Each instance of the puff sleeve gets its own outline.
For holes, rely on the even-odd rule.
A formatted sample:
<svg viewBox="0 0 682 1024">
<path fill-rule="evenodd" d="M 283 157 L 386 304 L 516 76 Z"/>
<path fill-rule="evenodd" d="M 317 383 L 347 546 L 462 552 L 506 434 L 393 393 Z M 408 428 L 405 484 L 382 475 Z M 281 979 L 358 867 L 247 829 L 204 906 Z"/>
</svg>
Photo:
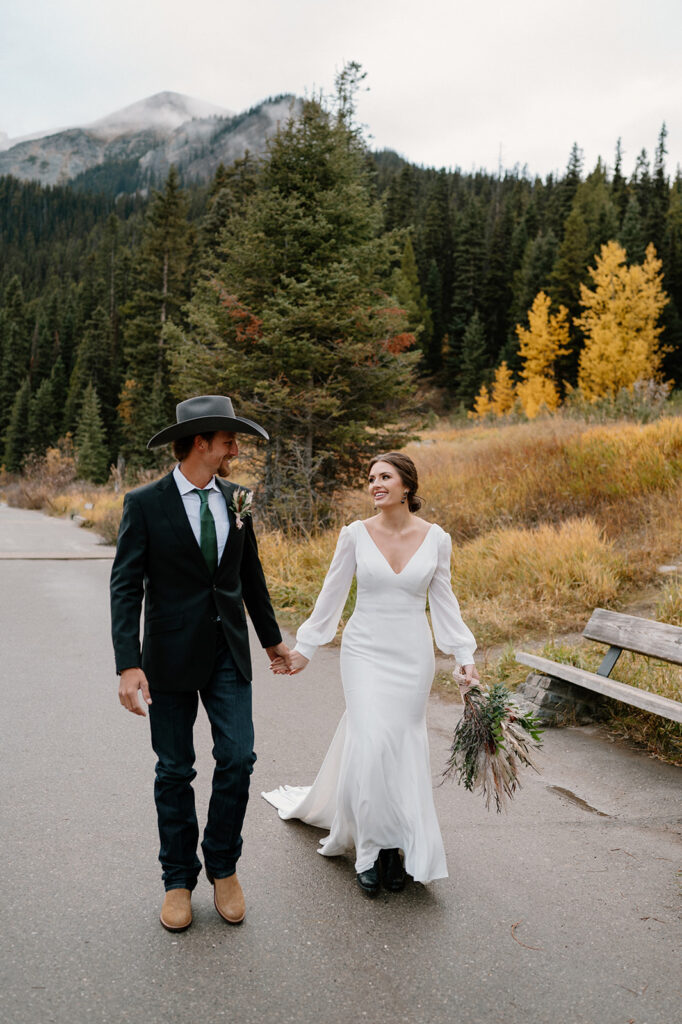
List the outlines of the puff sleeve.
<svg viewBox="0 0 682 1024">
<path fill-rule="evenodd" d="M 460 664 L 473 664 L 476 643 L 473 635 L 463 621 L 457 599 L 453 592 L 451 582 L 451 560 L 452 544 L 450 536 L 445 531 L 439 530 L 437 567 L 429 585 L 429 604 L 434 635 L 437 646 L 444 653 L 454 655 Z"/>
<path fill-rule="evenodd" d="M 311 615 L 299 628 L 296 635 L 296 644 L 294 649 L 310 661 L 318 646 L 328 643 L 334 638 L 356 568 L 356 557 L 354 537 L 350 527 L 342 527 L 333 558 Z"/>
</svg>

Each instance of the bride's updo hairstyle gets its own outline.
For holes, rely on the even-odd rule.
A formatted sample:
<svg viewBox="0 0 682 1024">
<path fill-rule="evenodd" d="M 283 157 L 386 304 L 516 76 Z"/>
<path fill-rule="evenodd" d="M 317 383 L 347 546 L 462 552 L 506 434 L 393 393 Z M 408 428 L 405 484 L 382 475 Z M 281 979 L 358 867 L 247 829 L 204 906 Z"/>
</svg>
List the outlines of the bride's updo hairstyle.
<svg viewBox="0 0 682 1024">
<path fill-rule="evenodd" d="M 418 483 L 418 473 L 415 465 L 409 456 L 399 452 L 391 452 L 375 456 L 369 464 L 368 475 L 374 465 L 379 462 L 389 463 L 397 472 L 403 484 L 408 489 L 407 500 L 409 512 L 417 512 L 422 506 L 424 500 L 417 495 Z"/>
</svg>

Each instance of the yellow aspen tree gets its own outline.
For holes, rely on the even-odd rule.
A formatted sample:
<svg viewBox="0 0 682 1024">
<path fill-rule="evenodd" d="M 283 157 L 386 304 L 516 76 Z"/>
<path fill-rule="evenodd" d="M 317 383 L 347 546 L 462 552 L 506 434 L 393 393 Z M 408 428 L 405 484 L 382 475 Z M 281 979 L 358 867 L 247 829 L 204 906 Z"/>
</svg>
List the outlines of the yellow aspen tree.
<svg viewBox="0 0 682 1024">
<path fill-rule="evenodd" d="M 609 241 L 602 248 L 589 272 L 594 283 L 593 291 L 581 284 L 581 303 L 585 312 L 574 322 L 584 332 L 585 344 L 579 359 L 578 385 L 589 400 L 615 395 L 623 388 L 631 389 L 638 380 L 660 380 L 661 363 L 666 350 L 659 342 L 663 327 L 658 325 L 660 315 L 668 300 L 662 285 L 661 260 L 657 258 L 653 244 L 649 243 L 643 265 L 626 266 L 626 250 L 615 241 Z"/>
<path fill-rule="evenodd" d="M 524 412 L 528 419 L 535 419 L 543 409 L 552 413 L 558 408 L 560 401 L 558 390 L 555 381 L 549 377 L 532 376 L 518 385 L 517 393 Z"/>
<path fill-rule="evenodd" d="M 498 417 L 504 416 L 513 409 L 515 402 L 515 389 L 511 372 L 504 360 L 496 370 L 492 386 L 491 405 L 493 414 Z"/>
<path fill-rule="evenodd" d="M 524 364 L 521 374 L 522 380 L 517 389 L 517 395 L 528 419 L 534 419 L 543 407 L 552 412 L 558 407 L 560 400 L 555 380 L 555 363 L 558 357 L 569 352 L 569 336 L 567 320 L 568 311 L 563 305 L 555 315 L 550 313 L 551 300 L 542 290 L 536 297 L 528 314 L 529 328 L 517 325 L 516 330 L 519 341 L 519 352 Z"/>
<path fill-rule="evenodd" d="M 474 401 L 474 406 L 473 410 L 468 412 L 468 417 L 474 419 L 483 419 L 491 415 L 493 410 L 487 385 L 482 385 Z"/>
</svg>

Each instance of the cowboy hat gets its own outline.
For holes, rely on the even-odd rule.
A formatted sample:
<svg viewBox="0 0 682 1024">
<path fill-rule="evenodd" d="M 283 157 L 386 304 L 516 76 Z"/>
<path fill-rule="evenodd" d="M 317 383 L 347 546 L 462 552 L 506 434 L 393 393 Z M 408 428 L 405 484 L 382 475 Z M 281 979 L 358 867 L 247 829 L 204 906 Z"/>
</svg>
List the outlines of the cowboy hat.
<svg viewBox="0 0 682 1024">
<path fill-rule="evenodd" d="M 147 444 L 147 448 L 151 449 L 181 438 L 218 430 L 254 435 L 268 440 L 269 436 L 265 429 L 250 419 L 235 416 L 231 400 L 226 396 L 204 395 L 185 400 L 176 406 L 176 423 L 165 428 L 153 436 Z"/>
</svg>

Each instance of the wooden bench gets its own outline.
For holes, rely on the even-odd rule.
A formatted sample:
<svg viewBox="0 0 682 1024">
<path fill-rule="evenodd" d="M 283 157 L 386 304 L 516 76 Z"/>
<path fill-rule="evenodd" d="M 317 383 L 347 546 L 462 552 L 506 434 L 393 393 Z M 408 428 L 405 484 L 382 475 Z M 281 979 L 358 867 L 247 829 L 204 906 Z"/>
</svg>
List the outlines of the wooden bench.
<svg viewBox="0 0 682 1024">
<path fill-rule="evenodd" d="M 596 608 L 583 632 L 584 638 L 610 645 L 601 664 L 595 673 L 525 652 L 518 652 L 515 660 L 550 677 L 626 703 L 677 722 L 682 722 L 682 703 L 612 679 L 610 675 L 623 649 L 682 666 L 682 628 L 667 624 Z M 519 688 L 523 697 L 523 685 Z"/>
</svg>

